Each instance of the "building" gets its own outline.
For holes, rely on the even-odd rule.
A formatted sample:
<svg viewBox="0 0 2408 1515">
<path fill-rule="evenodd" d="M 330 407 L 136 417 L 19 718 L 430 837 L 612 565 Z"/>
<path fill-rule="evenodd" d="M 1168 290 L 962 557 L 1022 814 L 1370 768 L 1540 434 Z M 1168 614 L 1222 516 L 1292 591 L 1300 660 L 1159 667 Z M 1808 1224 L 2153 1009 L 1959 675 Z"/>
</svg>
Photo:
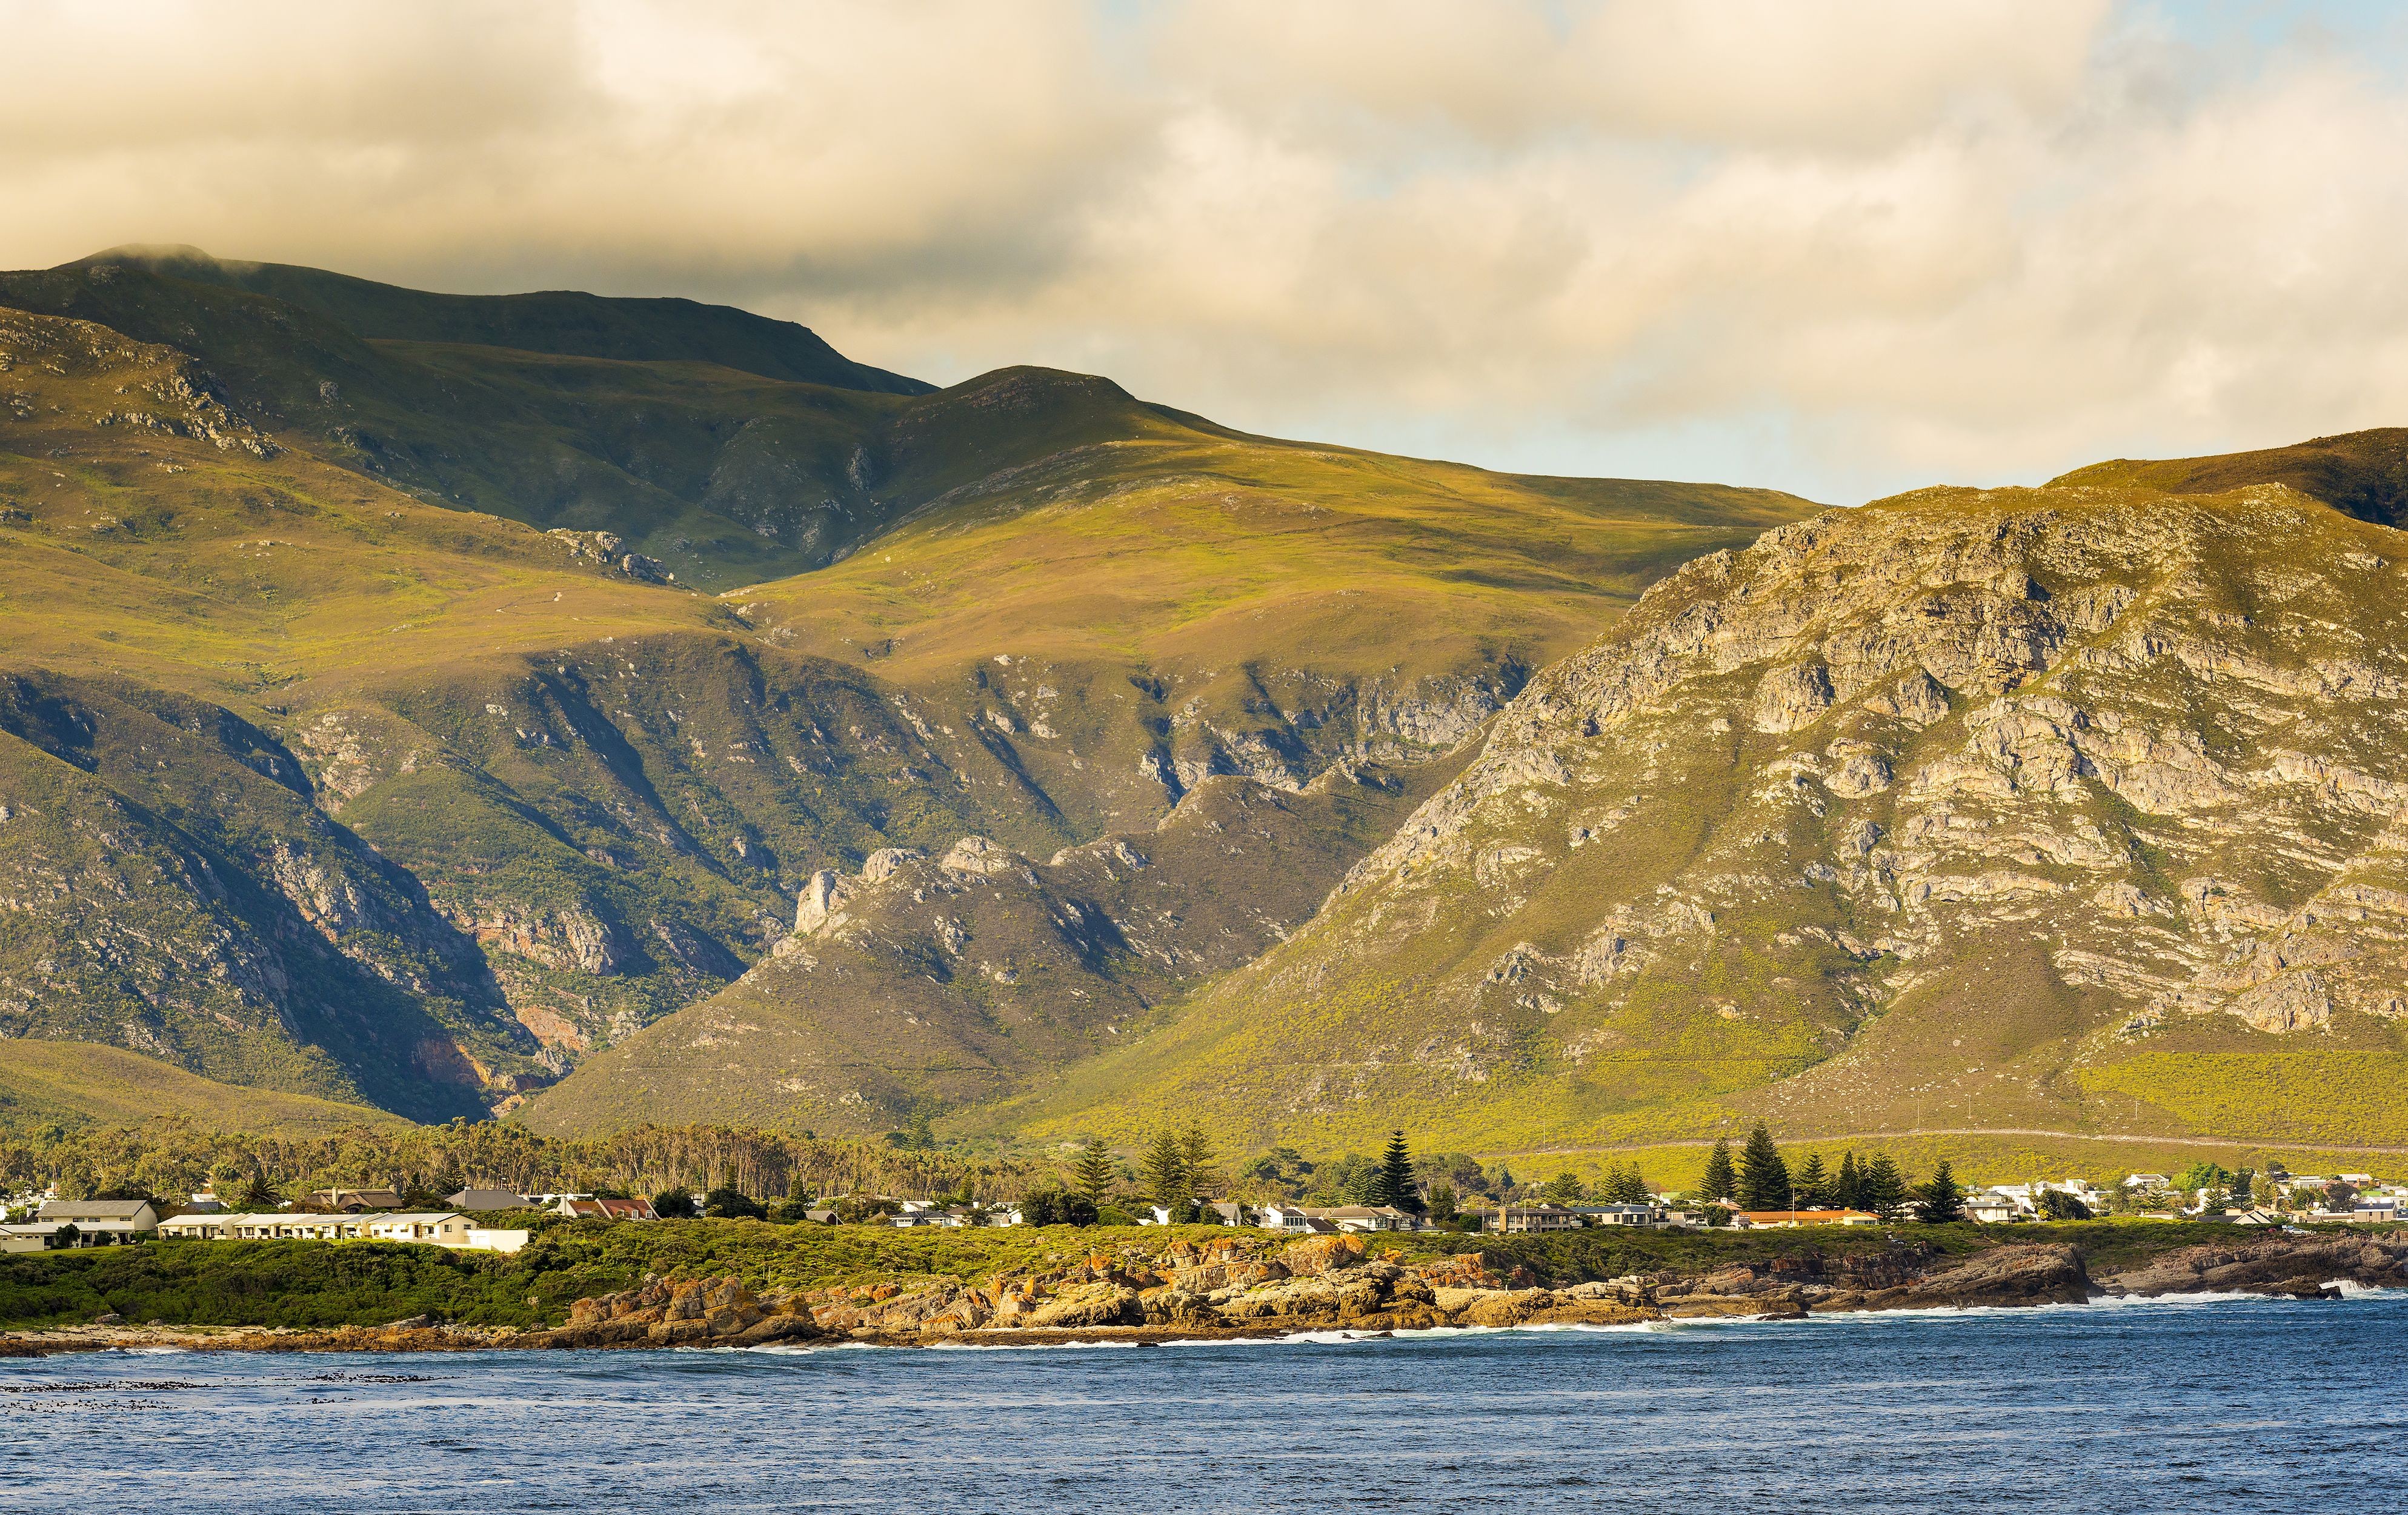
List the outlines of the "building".
<svg viewBox="0 0 2408 1515">
<path fill-rule="evenodd" d="M 357 1214 L 371 1210 L 398 1210 L 404 1203 L 402 1195 L 391 1189 L 355 1189 L 331 1188 L 311 1192 L 302 1203 L 305 1208 L 318 1211 Z"/>
<path fill-rule="evenodd" d="M 1419 1224 L 1412 1214 L 1395 1207 L 1356 1205 L 1332 1208 L 1312 1212 L 1318 1218 L 1326 1220 L 1340 1231 L 1361 1233 L 1413 1231 Z"/>
<path fill-rule="evenodd" d="M 531 1237 L 530 1230 L 477 1227 L 458 1211 L 351 1215 L 305 1212 L 209 1213 L 181 1215 L 159 1223 L 161 1237 L 204 1241 L 276 1240 L 417 1242 L 464 1250 L 517 1252 Z"/>
<path fill-rule="evenodd" d="M 487 1212 L 530 1208 L 526 1197 L 513 1192 L 495 1189 L 469 1187 L 448 1196 L 445 1203 L 464 1212 Z"/>
<path fill-rule="evenodd" d="M 1462 1210 L 1461 1215 L 1477 1221 L 1483 1232 L 1508 1233 L 1577 1229 L 1583 1225 L 1582 1216 L 1561 1206 L 1543 1204 L 1525 1207 L 1507 1206 L 1500 1208 L 1478 1208 Z"/>
<path fill-rule="evenodd" d="M 1731 1217 L 1734 1226 L 1753 1228 L 1783 1228 L 1830 1225 L 1876 1225 L 1880 1223 L 1879 1216 L 1869 1212 L 1848 1208 L 1807 1208 L 1795 1210 L 1735 1211 Z"/>
<path fill-rule="evenodd" d="M 1651 1205 L 1618 1204 L 1612 1205 L 1567 1207 L 1587 1225 L 1613 1225 L 1655 1228 L 1669 1224 L 1667 1213 L 1661 1207 Z"/>
<path fill-rule="evenodd" d="M 148 1199 L 135 1200 L 46 1201 L 40 1208 L 35 1222 L 54 1231 L 64 1225 L 74 1225 L 77 1234 L 74 1244 L 80 1247 L 123 1243 L 137 1234 L 155 1231 L 160 1220 L 156 1206 Z"/>
<path fill-rule="evenodd" d="M 368 1221 L 338 1212 L 218 1212 L 183 1214 L 161 1222 L 157 1230 L 163 1238 L 210 1240 L 257 1240 L 279 1239 L 329 1240 L 364 1239 Z"/>
<path fill-rule="evenodd" d="M 649 1201 L 636 1198 L 606 1198 L 565 1196 L 552 1208 L 553 1212 L 573 1218 L 616 1221 L 654 1221 L 659 1219 Z"/>
</svg>

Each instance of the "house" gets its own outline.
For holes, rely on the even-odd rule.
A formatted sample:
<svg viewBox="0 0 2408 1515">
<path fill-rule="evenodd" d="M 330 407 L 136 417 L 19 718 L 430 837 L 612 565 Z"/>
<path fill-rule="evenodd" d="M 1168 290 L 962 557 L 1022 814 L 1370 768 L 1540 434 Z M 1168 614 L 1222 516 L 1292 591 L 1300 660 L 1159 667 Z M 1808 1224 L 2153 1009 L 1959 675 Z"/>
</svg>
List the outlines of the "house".
<svg viewBox="0 0 2408 1515">
<path fill-rule="evenodd" d="M 243 1213 L 220 1211 L 180 1215 L 161 1222 L 157 1230 L 163 1238 L 210 1240 L 271 1239 L 337 1240 L 362 1238 L 367 1221 L 339 1213 L 283 1212 Z"/>
<path fill-rule="evenodd" d="M 366 1222 L 366 1239 L 380 1240 L 429 1242 L 438 1245 L 466 1247 L 469 1222 L 458 1211 L 412 1211 L 375 1216 Z"/>
<path fill-rule="evenodd" d="M 514 1253 L 528 1242 L 532 1233 L 523 1229 L 495 1229 L 474 1226 L 460 1212 L 424 1212 L 352 1216 L 337 1213 L 272 1212 L 265 1213 L 206 1213 L 177 1216 L 159 1224 L 162 1237 L 206 1241 L 235 1240 L 394 1241 L 425 1243 L 458 1249 Z"/>
<path fill-rule="evenodd" d="M 653 1221 L 659 1219 L 649 1201 L 633 1198 L 564 1196 L 552 1208 L 553 1212 L 572 1218 L 595 1219 L 609 1221 Z"/>
<path fill-rule="evenodd" d="M 966 1223 L 963 1217 L 920 1203 L 920 1208 L 909 1208 L 886 1218 L 891 1225 L 900 1228 L 931 1227 L 959 1228 Z"/>
<path fill-rule="evenodd" d="M 117 1200 L 46 1201 L 41 1207 L 36 1222 L 53 1228 L 71 1223 L 77 1231 L 76 1245 L 85 1247 L 123 1243 L 136 1234 L 155 1231 L 161 1220 L 153 1201 L 146 1200 Z"/>
<path fill-rule="evenodd" d="M 1756 1228 L 1784 1228 L 1828 1225 L 1878 1225 L 1880 1217 L 1870 1212 L 1847 1208 L 1811 1208 L 1795 1210 L 1735 1211 L 1731 1217 L 1734 1226 Z"/>
<path fill-rule="evenodd" d="M 1302 1206 L 1284 1203 L 1275 1203 L 1258 1208 L 1258 1224 L 1261 1229 L 1304 1234 L 1314 1212 Z"/>
<path fill-rule="evenodd" d="M 1197 1202 L 1196 1223 L 1236 1226 L 1243 1224 L 1243 1208 L 1235 1202 Z M 1140 1221 L 1140 1224 L 1166 1225 L 1171 1223 L 1168 1207 L 1153 1205 L 1148 1207 L 1149 1219 Z"/>
<path fill-rule="evenodd" d="M 447 1197 L 446 1203 L 464 1212 L 487 1212 L 528 1208 L 529 1200 L 516 1193 L 498 1189 L 469 1187 L 462 1190 Z"/>
<path fill-rule="evenodd" d="M 21 1224 L 0 1224 L 0 1254 L 40 1251 L 49 1249 L 58 1225 L 36 1222 Z"/>
<path fill-rule="evenodd" d="M 2125 1189 L 2147 1192 L 2161 1192 L 2170 1188 L 2172 1181 L 2168 1176 L 2156 1173 L 2134 1173 L 2128 1175 L 2122 1185 Z"/>
<path fill-rule="evenodd" d="M 356 1214 L 371 1210 L 398 1210 L 404 1203 L 402 1196 L 392 1189 L 355 1189 L 329 1188 L 311 1192 L 303 1202 L 303 1208 L 315 1211 Z"/>
<path fill-rule="evenodd" d="M 2028 1219 L 2028 1211 L 2014 1199 L 2004 1195 L 1984 1192 L 1967 1194 L 1963 1201 L 1964 1214 L 1971 1221 L 1987 1223 L 2002 1223 Z"/>
<path fill-rule="evenodd" d="M 1504 1233 L 1578 1229 L 1583 1223 L 1580 1216 L 1568 1208 L 1553 1204 L 1523 1207 L 1508 1206 L 1499 1208 L 1474 1208 L 1462 1211 L 1462 1215 L 1478 1221 L 1483 1231 Z"/>
<path fill-rule="evenodd" d="M 1613 1205 L 1569 1207 L 1585 1224 L 1632 1226 L 1643 1228 L 1654 1228 L 1667 1224 L 1666 1211 L 1658 1206 L 1619 1204 Z"/>
<path fill-rule="evenodd" d="M 1410 1213 L 1391 1206 L 1356 1206 L 1334 1207 L 1313 1212 L 1318 1218 L 1326 1220 L 1340 1231 L 1364 1233 L 1374 1232 L 1411 1231 L 1416 1229 L 1418 1223 Z"/>
</svg>

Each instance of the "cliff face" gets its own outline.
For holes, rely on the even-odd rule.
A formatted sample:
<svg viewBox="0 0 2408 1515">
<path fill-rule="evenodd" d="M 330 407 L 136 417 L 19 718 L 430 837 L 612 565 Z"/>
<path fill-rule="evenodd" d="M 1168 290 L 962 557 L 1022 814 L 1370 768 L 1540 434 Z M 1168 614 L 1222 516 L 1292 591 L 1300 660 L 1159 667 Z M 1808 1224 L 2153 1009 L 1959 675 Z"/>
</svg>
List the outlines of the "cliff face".
<svg viewBox="0 0 2408 1515">
<path fill-rule="evenodd" d="M 1308 931 L 1201 997 L 1179 1024 L 1015 1117 L 1105 1125 L 1200 1106 L 1253 1132 L 1320 1126 L 1355 1140 L 1407 1120 L 1440 1140 L 1544 1142 L 1713 1126 L 1738 1110 L 1830 1131 L 1976 1124 L 2298 1136 L 2388 1129 L 2408 968 L 2408 751 L 2397 736 L 2408 701 L 2408 540 L 2278 485 L 2202 496 L 2065 484 L 2036 491 L 1930 490 L 1770 532 L 1747 551 L 1705 556 L 1650 591 L 1614 635 L 1539 675 L 1501 716 L 1480 758 L 1363 863 Z"/>
</svg>

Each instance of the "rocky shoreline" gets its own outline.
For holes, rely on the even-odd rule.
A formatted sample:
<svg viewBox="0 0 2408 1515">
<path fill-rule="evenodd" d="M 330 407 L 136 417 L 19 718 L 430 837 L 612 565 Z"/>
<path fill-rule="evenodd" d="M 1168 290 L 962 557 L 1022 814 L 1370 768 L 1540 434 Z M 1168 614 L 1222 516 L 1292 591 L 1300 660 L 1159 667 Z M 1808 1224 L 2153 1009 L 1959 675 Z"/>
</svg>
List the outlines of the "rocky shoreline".
<svg viewBox="0 0 2408 1515">
<path fill-rule="evenodd" d="M 2408 1288 L 2408 1237 L 2274 1236 L 2171 1250 L 2097 1275 L 2077 1247 L 2013 1243 L 1957 1257 L 1912 1241 L 1881 1251 L 1829 1255 L 1816 1251 L 1694 1273 L 1666 1271 L 1549 1288 L 1511 1259 L 1479 1251 L 1404 1263 L 1344 1235 L 1287 1243 L 1248 1236 L 1175 1244 L 1151 1255 L 1095 1253 L 1045 1270 L 1010 1270 L 976 1286 L 946 1279 L 910 1289 L 891 1283 L 799 1293 L 756 1293 L 736 1278 L 652 1279 L 634 1289 L 575 1302 L 564 1325 L 533 1329 L 450 1325 L 421 1318 L 380 1326 L 315 1330 L 106 1324 L 0 1335 L 0 1357 L 110 1350 L 380 1352 L 796 1346 L 836 1344 L 1027 1346 L 1261 1338 L 1335 1329 L 1370 1335 L 1446 1327 L 1591 1326 L 1715 1318 L 1795 1319 L 1821 1313 L 2081 1304 L 2103 1298 L 2233 1293 L 2306 1299 L 2336 1297 L 2341 1284 Z"/>
</svg>

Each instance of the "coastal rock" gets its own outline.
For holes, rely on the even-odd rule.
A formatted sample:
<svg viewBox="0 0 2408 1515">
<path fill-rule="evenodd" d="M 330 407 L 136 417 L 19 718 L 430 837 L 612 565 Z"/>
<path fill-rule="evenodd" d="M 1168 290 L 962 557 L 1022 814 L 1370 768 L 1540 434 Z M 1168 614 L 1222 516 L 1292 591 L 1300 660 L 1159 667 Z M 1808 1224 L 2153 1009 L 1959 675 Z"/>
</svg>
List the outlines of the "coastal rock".
<svg viewBox="0 0 2408 1515">
<path fill-rule="evenodd" d="M 2190 1247 L 2160 1255 L 2101 1279 L 2107 1293 L 2143 1297 L 2201 1292 L 2248 1292 L 2315 1298 L 2329 1282 L 2346 1281 L 2372 1287 L 2408 1286 L 2408 1241 L 2352 1236 L 2320 1236 Z"/>
<path fill-rule="evenodd" d="M 1978 1254 L 1902 1285 L 1866 1292 L 1856 1305 L 1826 1304 L 1820 1308 L 1876 1309 L 2031 1306 L 2049 1303 L 2086 1303 L 2094 1292 L 2081 1252 L 2065 1245 L 2002 1246 Z"/>
</svg>

